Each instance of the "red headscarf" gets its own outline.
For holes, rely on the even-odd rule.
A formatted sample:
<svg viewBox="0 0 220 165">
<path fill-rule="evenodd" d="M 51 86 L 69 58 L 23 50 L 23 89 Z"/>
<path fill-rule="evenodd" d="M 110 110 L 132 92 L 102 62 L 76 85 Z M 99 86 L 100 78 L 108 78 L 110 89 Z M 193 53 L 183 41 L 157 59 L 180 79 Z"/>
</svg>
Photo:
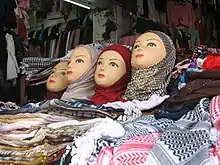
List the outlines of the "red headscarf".
<svg viewBox="0 0 220 165">
<path fill-rule="evenodd" d="M 127 101 L 123 99 L 122 96 L 124 94 L 131 77 L 131 51 L 127 48 L 121 45 L 112 45 L 105 48 L 100 55 L 100 56 L 105 52 L 110 50 L 118 52 L 120 54 L 124 61 L 126 66 L 126 72 L 124 76 L 112 86 L 107 88 L 103 88 L 97 85 L 95 87 L 95 95 L 92 97 L 91 102 L 94 104 L 105 104 L 110 102 L 121 101 Z"/>
</svg>

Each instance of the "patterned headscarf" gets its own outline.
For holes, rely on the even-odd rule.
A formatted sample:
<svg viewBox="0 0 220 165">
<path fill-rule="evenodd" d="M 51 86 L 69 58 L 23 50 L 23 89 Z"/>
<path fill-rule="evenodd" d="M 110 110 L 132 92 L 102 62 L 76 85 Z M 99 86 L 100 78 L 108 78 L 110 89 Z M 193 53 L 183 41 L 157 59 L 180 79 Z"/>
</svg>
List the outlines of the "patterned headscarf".
<svg viewBox="0 0 220 165">
<path fill-rule="evenodd" d="M 171 72 L 174 66 L 176 57 L 176 51 L 173 43 L 170 37 L 163 33 L 159 31 L 148 31 L 155 34 L 159 36 L 163 42 L 165 46 L 166 52 L 166 57 L 160 62 L 154 65 L 147 68 L 143 68 L 137 69 L 133 68 L 132 70 L 132 74 L 131 81 L 128 85 L 127 90 L 124 96 L 123 95 L 124 99 L 129 100 L 134 100 L 134 99 L 142 101 L 143 100 L 147 100 L 154 94 L 161 96 L 165 95 L 166 93 L 166 89 L 170 81 L 171 76 Z"/>
<path fill-rule="evenodd" d="M 104 48 L 103 45 L 95 43 L 94 44 L 84 45 L 80 45 L 77 47 L 85 47 L 88 51 L 91 57 L 91 64 L 87 72 L 82 75 L 78 80 L 69 85 L 67 89 L 63 95 L 61 99 L 68 100 L 85 100 L 90 101 L 90 100 L 94 94 L 94 85 L 95 87 L 94 74 L 97 60 L 100 53 L 103 49 Z"/>
</svg>

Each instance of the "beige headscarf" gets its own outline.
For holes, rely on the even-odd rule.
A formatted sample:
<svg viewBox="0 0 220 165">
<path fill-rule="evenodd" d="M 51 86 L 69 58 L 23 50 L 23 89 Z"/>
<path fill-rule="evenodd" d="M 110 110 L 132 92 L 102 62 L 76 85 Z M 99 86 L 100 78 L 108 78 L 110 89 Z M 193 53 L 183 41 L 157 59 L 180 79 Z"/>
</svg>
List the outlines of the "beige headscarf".
<svg viewBox="0 0 220 165">
<path fill-rule="evenodd" d="M 68 86 L 67 90 L 66 90 L 61 98 L 61 99 L 68 100 L 73 100 L 71 101 L 78 100 L 83 100 L 90 101 L 90 100 L 94 94 L 94 85 L 95 87 L 94 74 L 97 60 L 100 53 L 104 48 L 104 46 L 98 43 L 93 43 L 95 44 L 81 45 L 77 46 L 80 47 L 82 46 L 86 48 L 90 54 L 91 56 L 91 65 L 86 73 L 85 73 L 76 81 Z"/>
<path fill-rule="evenodd" d="M 141 100 L 139 101 L 147 100 L 154 94 L 159 95 L 157 96 L 162 96 L 166 94 L 166 89 L 170 81 L 171 76 L 171 72 L 174 66 L 176 57 L 176 51 L 173 43 L 170 37 L 163 33 L 159 31 L 149 31 L 153 33 L 154 33 L 160 37 L 164 44 L 166 49 L 166 57 L 160 62 L 151 67 L 138 69 L 132 69 L 132 74 L 131 81 L 128 85 L 127 89 L 123 98 L 127 100 Z"/>
</svg>

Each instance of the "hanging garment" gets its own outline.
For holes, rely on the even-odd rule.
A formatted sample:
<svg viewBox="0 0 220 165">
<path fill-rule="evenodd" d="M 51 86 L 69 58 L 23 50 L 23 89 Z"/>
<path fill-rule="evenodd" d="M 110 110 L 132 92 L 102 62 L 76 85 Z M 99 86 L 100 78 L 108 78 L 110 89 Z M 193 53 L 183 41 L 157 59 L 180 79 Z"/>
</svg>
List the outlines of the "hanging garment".
<svg viewBox="0 0 220 165">
<path fill-rule="evenodd" d="M 71 31 L 69 31 L 67 37 L 66 43 L 65 52 L 67 52 L 69 50 L 68 47 L 70 40 L 71 35 Z"/>
<path fill-rule="evenodd" d="M 187 35 L 190 35 L 189 45 L 189 49 L 192 50 L 194 50 L 200 43 L 200 37 L 198 31 L 192 28 L 188 28 L 187 33 L 186 31 Z"/>
<path fill-rule="evenodd" d="M 154 0 L 148 0 L 148 18 L 154 22 L 160 23 L 160 20 L 159 13 L 156 9 L 155 5 Z"/>
<path fill-rule="evenodd" d="M 15 52 L 15 44 L 13 38 L 13 36 L 9 34 L 6 34 L 7 47 L 8 54 L 7 67 L 7 80 L 12 80 L 18 77 L 18 73 L 20 72 L 18 64 L 16 59 Z"/>
<path fill-rule="evenodd" d="M 80 29 L 76 29 L 75 31 L 75 35 L 72 48 L 74 49 L 78 44 L 79 46 L 80 40 L 80 32 L 81 30 Z"/>
<path fill-rule="evenodd" d="M 29 8 L 29 0 L 18 0 L 19 4 L 19 8 L 20 7 L 26 10 Z"/>
<path fill-rule="evenodd" d="M 168 22 L 172 25 L 176 26 L 179 25 L 179 19 L 184 19 L 180 22 L 183 24 L 187 26 L 195 29 L 195 24 L 196 20 L 195 19 L 195 15 L 192 4 L 191 3 L 187 3 L 183 5 L 177 3 L 172 1 L 168 1 L 167 4 L 168 18 Z"/>
<path fill-rule="evenodd" d="M 121 45 L 125 45 L 131 47 L 132 48 L 135 42 L 139 35 L 140 34 L 135 34 L 137 35 L 129 36 L 125 36 L 121 38 L 120 43 Z"/>
</svg>

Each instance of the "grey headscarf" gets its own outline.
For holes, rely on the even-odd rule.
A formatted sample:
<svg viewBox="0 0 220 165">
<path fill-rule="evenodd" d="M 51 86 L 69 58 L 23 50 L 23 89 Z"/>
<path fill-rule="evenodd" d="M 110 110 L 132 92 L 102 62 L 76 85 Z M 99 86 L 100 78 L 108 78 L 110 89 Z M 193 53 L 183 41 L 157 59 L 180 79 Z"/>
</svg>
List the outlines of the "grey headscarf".
<svg viewBox="0 0 220 165">
<path fill-rule="evenodd" d="M 166 57 L 160 62 L 154 65 L 147 68 L 136 69 L 132 68 L 132 74 L 131 81 L 128 85 L 127 89 L 124 96 L 124 99 L 129 100 L 134 100 L 134 99 L 142 101 L 144 100 L 148 100 L 153 94 L 158 94 L 156 95 L 162 96 L 166 94 L 166 89 L 170 81 L 171 76 L 171 72 L 174 66 L 176 57 L 176 51 L 173 43 L 170 37 L 163 33 L 159 31 L 148 31 L 155 34 L 159 36 L 163 42 L 165 46 L 166 50 Z"/>
<path fill-rule="evenodd" d="M 96 43 L 93 44 L 83 45 L 76 46 L 79 47 L 84 47 L 87 49 L 91 56 L 91 65 L 86 73 L 85 73 L 76 81 L 68 86 L 67 90 L 66 90 L 61 98 L 61 99 L 68 100 L 85 100 L 90 101 L 91 98 L 94 94 L 94 89 L 95 83 L 94 78 L 94 74 L 96 66 L 96 63 L 99 55 L 103 49 L 104 48 L 103 45 Z"/>
</svg>

